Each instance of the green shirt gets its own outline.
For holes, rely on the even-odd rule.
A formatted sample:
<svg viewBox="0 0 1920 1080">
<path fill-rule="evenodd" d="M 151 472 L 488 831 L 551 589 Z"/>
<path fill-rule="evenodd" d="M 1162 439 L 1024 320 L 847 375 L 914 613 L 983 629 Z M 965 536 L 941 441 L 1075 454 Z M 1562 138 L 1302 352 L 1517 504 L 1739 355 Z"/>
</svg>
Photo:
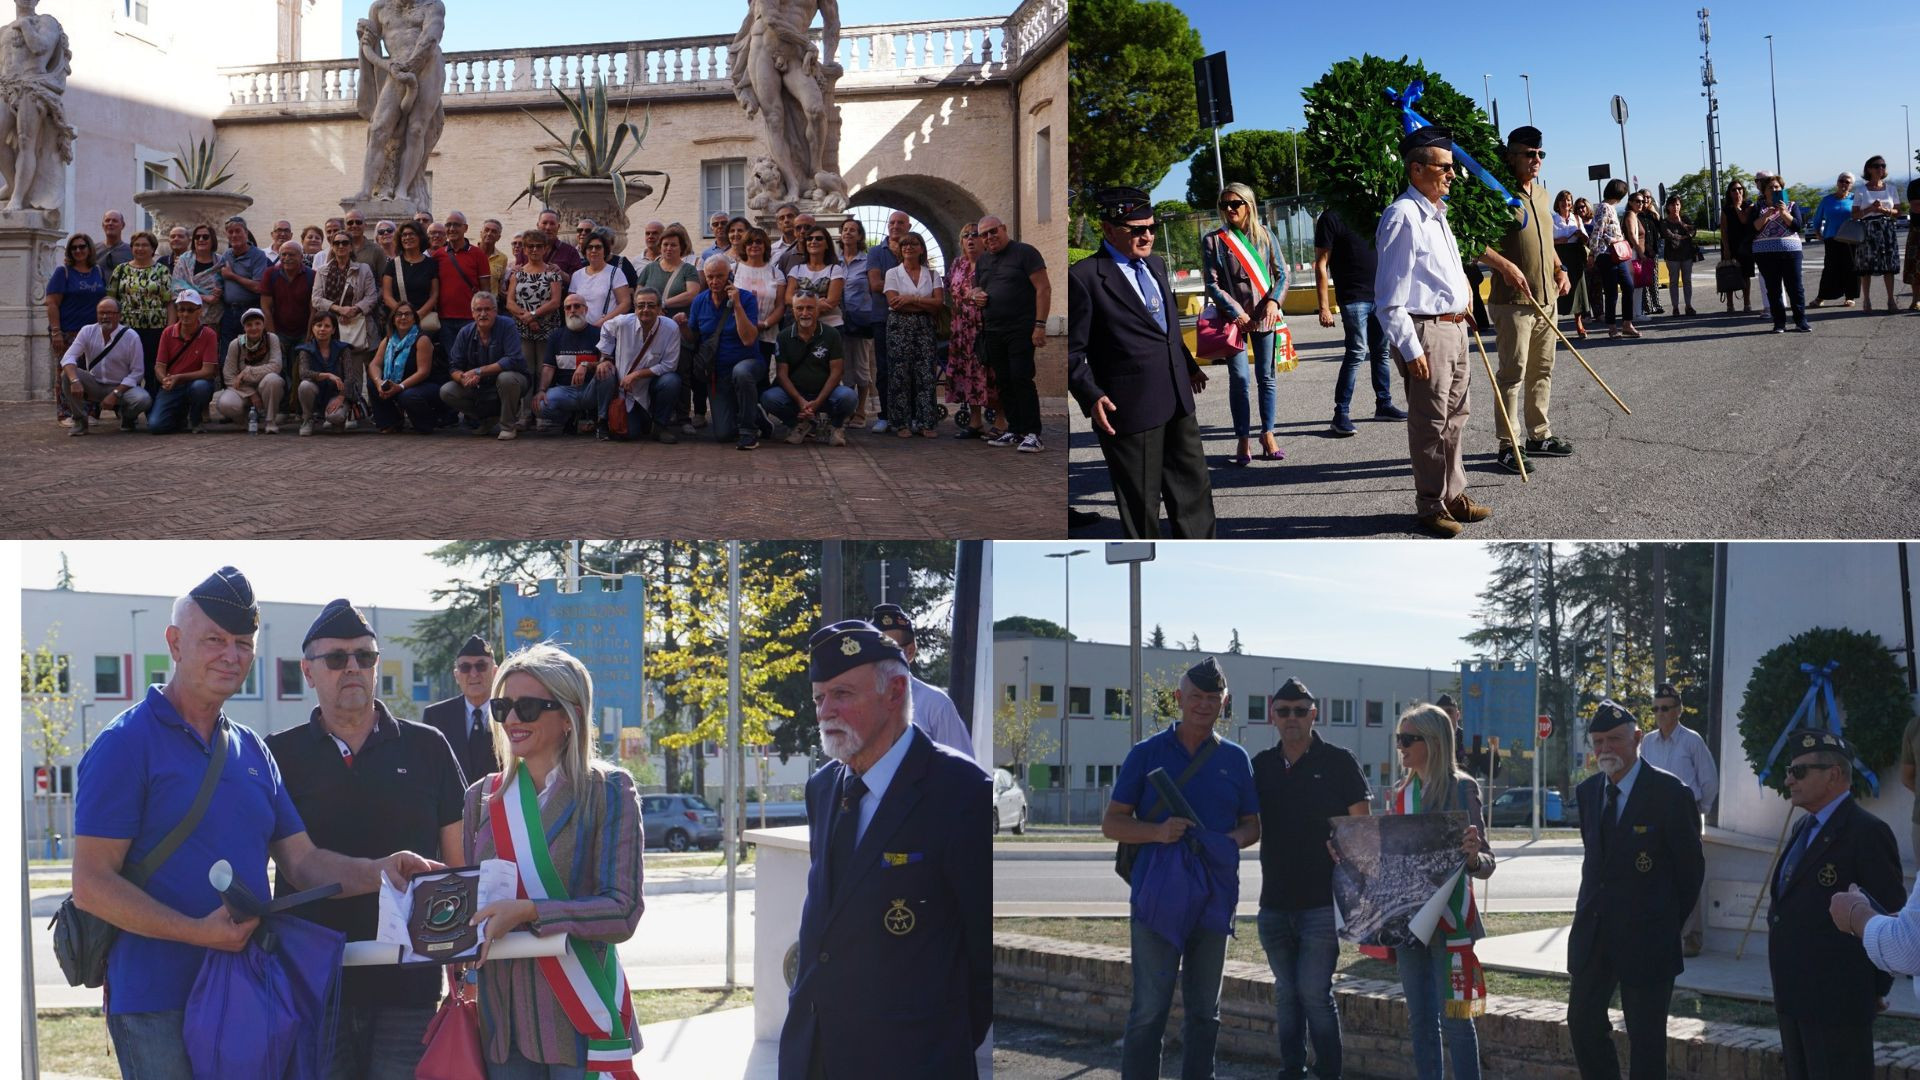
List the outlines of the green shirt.
<svg viewBox="0 0 1920 1080">
<path fill-rule="evenodd" d="M 830 377 L 832 362 L 843 358 L 841 334 L 835 328 L 820 323 L 810 339 L 800 339 L 795 328 L 782 331 L 777 342 L 777 358 L 779 363 L 787 368 L 788 378 L 795 388 L 809 400 L 818 396 Z"/>
<path fill-rule="evenodd" d="M 1494 250 L 1518 266 L 1530 284 L 1534 298 L 1551 311 L 1557 291 L 1554 285 L 1554 271 L 1560 265 L 1553 241 L 1552 200 L 1544 184 L 1537 177 L 1530 192 L 1515 192 L 1524 202 L 1524 206 L 1512 209 L 1511 225 Z M 1494 274 L 1487 303 L 1526 306 L 1526 302 L 1500 274 Z"/>
</svg>

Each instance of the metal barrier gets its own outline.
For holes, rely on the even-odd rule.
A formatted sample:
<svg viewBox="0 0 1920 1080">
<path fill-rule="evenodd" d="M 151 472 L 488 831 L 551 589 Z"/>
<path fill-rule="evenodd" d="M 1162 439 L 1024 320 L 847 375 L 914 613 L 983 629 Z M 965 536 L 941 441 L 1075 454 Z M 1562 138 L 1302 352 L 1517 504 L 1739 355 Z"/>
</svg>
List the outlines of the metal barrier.
<svg viewBox="0 0 1920 1080">
<path fill-rule="evenodd" d="M 1110 800 L 1111 787 L 1079 788 L 1064 791 L 1057 789 L 1036 789 L 1028 791 L 1029 821 L 1042 824 L 1062 824 L 1067 822 L 1066 809 L 1071 795 L 1071 822 L 1076 825 L 1095 825 L 1100 821 Z"/>
</svg>

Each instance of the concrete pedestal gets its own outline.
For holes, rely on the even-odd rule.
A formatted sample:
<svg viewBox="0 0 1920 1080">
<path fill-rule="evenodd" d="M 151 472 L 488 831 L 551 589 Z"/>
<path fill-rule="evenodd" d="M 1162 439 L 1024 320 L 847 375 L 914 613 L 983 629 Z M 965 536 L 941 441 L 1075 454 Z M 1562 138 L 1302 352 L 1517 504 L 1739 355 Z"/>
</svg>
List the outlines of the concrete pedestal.
<svg viewBox="0 0 1920 1080">
<path fill-rule="evenodd" d="M 339 201 L 344 215 L 359 210 L 369 223 L 369 237 L 373 223 L 383 220 L 391 220 L 397 222 L 410 220 L 417 209 L 430 211 L 430 207 L 415 207 L 411 200 L 397 199 L 360 199 L 346 198 Z"/>
<path fill-rule="evenodd" d="M 789 959 L 797 945 L 810 861 L 808 825 L 745 831 L 745 840 L 758 845 L 754 902 L 754 1033 L 756 1040 L 778 1040 L 786 1018 L 790 985 L 789 973 L 796 963 Z"/>
<path fill-rule="evenodd" d="M 62 237 L 59 212 L 39 210 L 0 210 L 0 401 L 51 400 L 54 358 L 44 305 L 46 283 L 57 265 Z"/>
</svg>

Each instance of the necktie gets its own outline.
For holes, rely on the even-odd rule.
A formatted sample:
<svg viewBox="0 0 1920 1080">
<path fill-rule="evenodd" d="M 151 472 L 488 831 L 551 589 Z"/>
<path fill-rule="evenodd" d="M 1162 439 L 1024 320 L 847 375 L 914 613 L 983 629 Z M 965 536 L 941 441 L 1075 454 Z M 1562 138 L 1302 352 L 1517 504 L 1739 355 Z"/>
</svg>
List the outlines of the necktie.
<svg viewBox="0 0 1920 1080">
<path fill-rule="evenodd" d="M 1599 834 L 1603 855 L 1608 845 L 1611 834 L 1617 823 L 1617 813 L 1620 790 L 1616 784 L 1610 781 L 1606 785 L 1606 798 L 1601 818 Z"/>
<path fill-rule="evenodd" d="M 1786 858 L 1782 861 L 1779 878 L 1779 884 L 1783 889 L 1809 845 L 1817 818 L 1810 814 L 1803 818 L 1796 828 L 1794 839 L 1789 848 Z"/>
<path fill-rule="evenodd" d="M 1166 330 L 1167 326 L 1159 289 L 1144 260 L 1133 260 L 1130 265 L 1140 289 L 1143 300 L 1151 317 L 1162 331 Z"/>
<path fill-rule="evenodd" d="M 835 815 L 829 845 L 829 893 L 837 893 L 849 875 L 855 847 L 861 800 L 868 790 L 863 780 L 849 771 L 843 771 L 839 797 L 834 808 Z"/>
<path fill-rule="evenodd" d="M 471 726 L 470 735 L 477 735 L 485 730 L 481 707 L 477 706 L 471 706 Z"/>
</svg>

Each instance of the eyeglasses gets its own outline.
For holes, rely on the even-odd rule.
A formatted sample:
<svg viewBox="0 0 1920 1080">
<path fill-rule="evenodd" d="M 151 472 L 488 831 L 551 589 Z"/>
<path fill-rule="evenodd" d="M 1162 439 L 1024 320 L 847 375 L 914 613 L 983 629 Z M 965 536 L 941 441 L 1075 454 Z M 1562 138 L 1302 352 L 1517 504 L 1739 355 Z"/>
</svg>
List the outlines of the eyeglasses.
<svg viewBox="0 0 1920 1080">
<path fill-rule="evenodd" d="M 1395 738 L 1399 747 L 1403 749 L 1411 747 L 1415 744 L 1424 742 L 1424 736 L 1419 734 L 1402 732 L 1396 734 Z"/>
<path fill-rule="evenodd" d="M 485 659 L 468 662 L 464 661 L 456 663 L 456 671 L 462 675 L 477 673 L 483 673 L 493 668 L 493 661 Z"/>
<path fill-rule="evenodd" d="M 351 651 L 338 650 L 322 654 L 309 655 L 305 658 L 310 661 L 323 661 L 329 670 L 340 671 L 345 669 L 350 658 L 360 670 L 372 670 L 377 663 L 380 655 L 378 651 L 362 649 Z"/>
<path fill-rule="evenodd" d="M 808 237 L 806 242 L 810 244 L 815 243 L 824 244 L 828 242 L 826 237 L 816 235 Z"/>
<path fill-rule="evenodd" d="M 1547 153 L 1543 150 L 1530 149 L 1517 152 L 1520 157 L 1535 160 L 1544 160 Z"/>
<path fill-rule="evenodd" d="M 1680 711 L 1681 706 L 1677 704 L 1671 705 L 1660 705 L 1656 703 L 1655 708 L 1655 712 L 1660 713 L 1676 712 Z"/>
<path fill-rule="evenodd" d="M 1787 771 L 1791 778 L 1798 780 L 1804 779 L 1809 771 L 1815 769 L 1835 769 L 1840 766 L 1833 764 L 1809 764 L 1796 764 L 1789 767 Z"/>
<path fill-rule="evenodd" d="M 1221 203 L 1222 209 L 1232 212 L 1236 212 L 1244 208 L 1248 205 L 1245 201 L 1236 199 Z"/>
<path fill-rule="evenodd" d="M 1290 707 L 1275 705 L 1272 710 L 1275 717 L 1280 718 L 1290 717 L 1295 718 L 1305 718 L 1311 715 L 1315 706 L 1311 704 L 1303 706 Z"/>
<path fill-rule="evenodd" d="M 1154 223 L 1145 225 L 1138 225 L 1124 226 L 1129 235 L 1133 237 L 1155 234 L 1157 227 Z"/>
<path fill-rule="evenodd" d="M 561 702 L 552 699 L 533 697 L 521 697 L 516 699 L 500 698 L 491 699 L 489 703 L 493 719 L 497 723 L 506 724 L 511 716 L 523 723 L 535 723 L 545 712 L 563 710 Z"/>
</svg>

